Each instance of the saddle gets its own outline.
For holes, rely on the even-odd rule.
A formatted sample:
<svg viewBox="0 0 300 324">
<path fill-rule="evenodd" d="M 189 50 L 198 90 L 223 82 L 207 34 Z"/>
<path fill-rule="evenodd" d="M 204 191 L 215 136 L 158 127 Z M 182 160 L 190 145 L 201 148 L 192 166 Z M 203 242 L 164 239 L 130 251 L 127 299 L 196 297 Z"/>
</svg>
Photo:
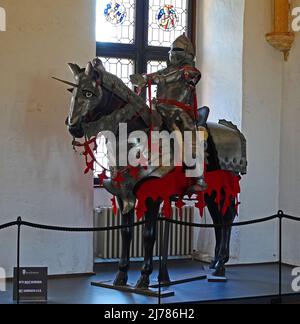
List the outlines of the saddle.
<svg viewBox="0 0 300 324">
<path fill-rule="evenodd" d="M 169 121 L 167 120 L 168 116 L 167 116 L 162 112 L 164 111 L 158 111 L 156 110 L 152 112 L 152 127 L 155 129 L 161 129 L 163 123 L 164 121 L 167 125 Z M 207 128 L 207 123 L 210 112 L 210 109 L 206 106 L 199 108 L 198 111 L 197 117 L 196 126 L 201 127 Z"/>
<path fill-rule="evenodd" d="M 210 113 L 210 109 L 208 107 L 204 106 L 204 107 L 198 109 L 198 117 L 197 126 L 200 127 L 206 127 L 207 125 L 208 118 Z"/>
</svg>

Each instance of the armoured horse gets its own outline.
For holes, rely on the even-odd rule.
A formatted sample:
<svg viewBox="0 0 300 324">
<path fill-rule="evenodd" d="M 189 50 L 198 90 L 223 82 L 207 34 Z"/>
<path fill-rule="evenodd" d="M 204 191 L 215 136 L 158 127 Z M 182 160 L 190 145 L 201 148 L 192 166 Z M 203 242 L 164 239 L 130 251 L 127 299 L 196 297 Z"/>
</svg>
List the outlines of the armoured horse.
<svg viewBox="0 0 300 324">
<path fill-rule="evenodd" d="M 117 135 L 119 123 L 127 123 L 128 133 L 138 130 L 150 131 L 153 120 L 153 115 L 142 97 L 138 95 L 124 84 L 119 78 L 105 71 L 102 63 L 98 58 L 88 63 L 87 68 L 81 68 L 75 64 L 68 64 L 75 78 L 75 83 L 56 79 L 67 84 L 71 87 L 72 99 L 70 110 L 66 123 L 69 132 L 74 139 L 91 138 L 104 131 L 110 131 Z M 217 124 L 207 122 L 209 108 L 201 108 L 199 112 L 198 125 L 206 128 L 208 133 L 206 154 L 207 158 L 205 176 L 208 188 L 198 200 L 198 207 L 202 209 L 207 205 L 214 224 L 219 226 L 215 229 L 216 244 L 215 256 L 211 264 L 214 276 L 225 276 L 225 265 L 229 261 L 230 251 L 231 226 L 237 214 L 237 197 L 239 193 L 239 178 L 247 172 L 246 148 L 246 140 L 237 127 L 230 122 L 222 120 Z M 130 226 L 135 223 L 135 209 L 138 200 L 143 198 L 142 207 L 139 211 L 145 222 L 143 235 L 144 243 L 144 261 L 140 278 L 136 284 L 136 288 L 147 289 L 150 283 L 150 277 L 153 271 L 153 250 L 157 234 L 157 221 L 162 203 L 165 211 L 168 204 L 164 190 L 173 179 L 182 180 L 181 195 L 184 196 L 184 189 L 190 184 L 188 179 L 184 179 L 181 172 L 171 167 L 141 167 L 133 169 L 118 166 L 111 168 L 111 179 L 104 180 L 104 187 L 116 197 L 122 213 L 122 224 Z M 133 234 L 133 228 L 129 227 L 122 230 L 122 254 L 117 275 L 114 282 L 114 286 L 127 286 L 130 263 L 130 250 Z M 167 262 L 160 269 L 159 277 L 162 282 L 169 282 L 169 276 Z M 178 192 L 170 193 L 167 199 L 178 201 Z M 155 195 L 144 196 L 150 188 L 156 188 Z M 165 130 L 164 116 L 157 116 L 161 117 L 160 128 Z M 122 174 L 122 182 L 116 180 Z"/>
</svg>

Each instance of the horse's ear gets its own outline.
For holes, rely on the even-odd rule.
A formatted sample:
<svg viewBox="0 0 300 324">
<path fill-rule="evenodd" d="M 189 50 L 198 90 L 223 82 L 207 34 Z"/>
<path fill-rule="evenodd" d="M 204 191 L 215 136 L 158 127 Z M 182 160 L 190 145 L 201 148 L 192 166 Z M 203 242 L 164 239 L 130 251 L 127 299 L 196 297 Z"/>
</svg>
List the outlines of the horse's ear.
<svg viewBox="0 0 300 324">
<path fill-rule="evenodd" d="M 69 63 L 68 65 L 74 76 L 75 77 L 79 75 L 81 71 L 81 69 L 77 64 Z"/>
<path fill-rule="evenodd" d="M 93 74 L 94 69 L 92 64 L 90 61 L 87 65 L 86 69 L 85 70 L 85 74 L 88 76 L 92 76 Z"/>
<path fill-rule="evenodd" d="M 95 58 L 92 63 L 93 67 L 96 69 L 104 69 L 104 67 L 103 63 L 99 58 Z"/>
<path fill-rule="evenodd" d="M 95 58 L 92 63 L 93 66 L 95 70 L 96 70 L 100 73 L 106 70 L 105 69 L 103 62 L 98 58 Z"/>
</svg>

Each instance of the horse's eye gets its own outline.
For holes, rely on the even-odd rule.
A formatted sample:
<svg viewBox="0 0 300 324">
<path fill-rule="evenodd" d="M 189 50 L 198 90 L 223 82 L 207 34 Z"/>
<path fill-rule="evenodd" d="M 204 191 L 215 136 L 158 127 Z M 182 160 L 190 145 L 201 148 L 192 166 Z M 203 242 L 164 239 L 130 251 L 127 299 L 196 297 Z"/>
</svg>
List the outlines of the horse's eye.
<svg viewBox="0 0 300 324">
<path fill-rule="evenodd" d="M 92 98 L 94 95 L 92 92 L 88 91 L 84 91 L 84 96 L 88 99 Z"/>
</svg>

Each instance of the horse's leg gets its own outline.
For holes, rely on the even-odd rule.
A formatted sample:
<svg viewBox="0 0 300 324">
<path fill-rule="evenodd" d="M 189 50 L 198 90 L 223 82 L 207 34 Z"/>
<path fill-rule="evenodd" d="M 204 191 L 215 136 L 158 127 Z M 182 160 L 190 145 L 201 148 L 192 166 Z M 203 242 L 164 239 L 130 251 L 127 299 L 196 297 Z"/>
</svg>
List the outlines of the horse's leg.
<svg viewBox="0 0 300 324">
<path fill-rule="evenodd" d="M 158 281 L 162 284 L 166 285 L 171 283 L 171 282 L 168 270 L 168 265 L 169 247 L 170 227 L 170 223 L 166 222 L 164 224 L 163 239 L 162 256 L 161 269 L 160 267 L 159 272 Z"/>
<path fill-rule="evenodd" d="M 230 246 L 232 230 L 231 224 L 232 225 L 236 216 L 235 203 L 234 199 L 231 205 L 228 209 L 226 213 L 223 217 L 223 223 L 226 227 L 223 230 L 223 240 L 220 252 L 220 259 L 224 264 L 224 265 L 229 261 L 230 257 Z"/>
<path fill-rule="evenodd" d="M 213 221 L 214 226 L 215 225 L 221 225 L 222 223 L 222 219 L 220 214 L 218 205 L 215 202 L 215 197 L 216 197 L 214 192 L 213 196 L 206 196 L 206 203 Z M 215 249 L 215 254 L 214 258 L 211 263 L 210 268 L 211 269 L 215 269 L 216 266 L 219 260 L 219 256 L 223 239 L 222 238 L 223 234 L 222 229 L 221 227 L 217 227 L 214 229 L 215 233 L 216 244 Z"/>
<path fill-rule="evenodd" d="M 230 226 L 234 221 L 236 215 L 235 206 L 235 201 L 233 200 L 231 205 L 227 210 L 225 215 L 221 215 L 222 219 L 222 225 L 225 225 L 222 229 L 222 238 L 221 247 L 219 252 L 218 261 L 215 267 L 215 271 L 213 275 L 216 276 L 221 277 L 225 277 L 226 271 L 225 266 L 228 261 L 229 261 L 230 257 L 230 243 L 231 239 L 232 227 Z"/>
<path fill-rule="evenodd" d="M 121 259 L 119 265 L 119 271 L 114 282 L 115 287 L 116 286 L 125 286 L 127 285 L 128 277 L 128 272 L 130 264 L 130 251 L 133 233 L 133 228 L 131 227 L 129 228 L 125 228 L 121 230 L 122 242 L 122 252 Z M 134 223 L 134 210 L 125 215 L 122 215 L 122 225 L 133 225 Z"/>
<path fill-rule="evenodd" d="M 145 217 L 146 225 L 145 223 L 143 236 L 144 242 L 144 252 L 145 254 L 143 267 L 141 272 L 141 276 L 137 283 L 136 287 L 142 289 L 148 289 L 150 282 L 150 276 L 153 271 L 153 253 L 154 245 L 156 240 L 157 228 L 157 220 L 160 206 L 161 202 L 159 201 L 155 202 L 151 199 L 147 199 L 147 211 Z"/>
</svg>

